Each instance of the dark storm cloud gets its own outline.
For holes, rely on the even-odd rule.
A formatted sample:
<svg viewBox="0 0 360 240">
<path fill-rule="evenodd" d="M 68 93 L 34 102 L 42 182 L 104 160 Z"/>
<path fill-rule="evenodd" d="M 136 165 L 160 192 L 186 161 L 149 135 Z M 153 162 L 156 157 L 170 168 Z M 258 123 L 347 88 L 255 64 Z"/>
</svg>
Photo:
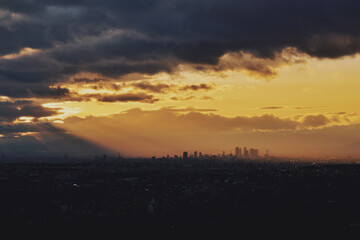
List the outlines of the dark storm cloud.
<svg viewBox="0 0 360 240">
<path fill-rule="evenodd" d="M 347 55 L 352 55 L 360 51 L 360 2 L 355 0 L 331 0 L 327 1 L 301 0 L 290 1 L 286 0 L 246 0 L 242 1 L 232 0 L 124 0 L 120 1 L 46 0 L 29 1 L 17 0 L 0 0 L 0 56 L 17 52 L 26 47 L 44 50 L 31 56 L 0 60 L 0 81 L 28 83 L 40 83 L 45 86 L 68 80 L 74 73 L 87 72 L 98 73 L 106 77 L 120 77 L 130 73 L 154 74 L 160 72 L 172 72 L 179 63 L 217 64 L 220 57 L 226 53 L 242 51 L 251 53 L 260 58 L 273 58 L 276 53 L 287 47 L 293 47 L 312 56 L 322 58 L 336 58 Z M 263 71 L 268 68 L 258 69 L 258 65 L 249 65 L 250 71 Z M 9 91 L 9 95 L 22 94 Z"/>
<path fill-rule="evenodd" d="M 9 80 L 5 81 L 1 81 L 0 77 L 0 96 L 9 96 L 15 98 L 49 98 L 54 99 L 58 98 L 60 99 L 68 96 L 70 93 L 69 89 L 60 87 L 50 87 L 45 85 L 41 83 L 21 83 L 9 81 Z"/>
<path fill-rule="evenodd" d="M 36 88 L 32 90 L 29 89 L 29 96 L 31 96 L 39 98 L 59 98 L 67 96 L 70 92 L 69 89 L 65 88 L 58 87 L 54 87 L 52 88 Z"/>
<path fill-rule="evenodd" d="M 30 101 L 16 101 L 14 102 L 0 102 L 0 123 L 3 122 L 11 122 L 20 117 L 32 117 L 36 118 L 47 117 L 52 116 L 58 114 L 58 113 L 56 109 L 45 108 L 40 105 L 37 104 Z"/>
</svg>

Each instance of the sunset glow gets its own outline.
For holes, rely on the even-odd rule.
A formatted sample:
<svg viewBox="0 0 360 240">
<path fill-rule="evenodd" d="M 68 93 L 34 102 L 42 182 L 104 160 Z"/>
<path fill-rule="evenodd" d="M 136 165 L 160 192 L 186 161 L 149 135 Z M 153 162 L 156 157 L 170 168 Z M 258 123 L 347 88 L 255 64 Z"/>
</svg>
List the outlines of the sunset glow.
<svg viewBox="0 0 360 240">
<path fill-rule="evenodd" d="M 139 19 L 134 19 L 132 14 L 118 8 L 105 5 L 105 16 L 99 13 L 94 6 L 82 6 L 77 1 L 63 5 L 39 3 L 39 14 L 9 6 L 0 7 L 0 28 L 8 34 L 0 51 L 0 92 L 2 141 L 10 139 L 17 133 L 37 132 L 41 134 L 54 134 L 58 131 L 129 156 L 159 156 L 168 152 L 174 154 L 189 148 L 212 152 L 231 151 L 237 144 L 254 145 L 280 155 L 305 156 L 356 156 L 360 154 L 357 145 L 360 140 L 354 133 L 358 133 L 360 124 L 359 105 L 360 48 L 358 30 L 351 30 L 358 20 L 335 10 L 331 16 L 328 11 L 312 7 L 300 14 L 291 7 L 283 12 L 276 7 L 280 2 L 267 7 L 275 10 L 264 13 L 257 4 L 226 1 L 220 4 L 213 1 L 206 6 L 199 1 L 190 4 L 194 12 L 155 1 L 147 6 L 138 5 L 132 10 L 141 12 Z M 324 27 L 319 19 L 341 19 L 342 28 L 335 24 Z M 87 24 L 91 10 L 100 15 L 98 21 Z M 297 17 L 308 16 L 309 22 L 298 23 Z M 242 11 L 247 8 L 252 9 L 253 15 Z M 179 18 L 173 18 L 165 13 L 170 12 Z M 167 20 L 159 22 L 154 20 L 162 17 Z M 293 13 L 293 17 L 283 13 L 288 11 Z M 338 9 L 336 4 L 327 7 Z M 257 11 L 262 12 L 258 18 Z M 311 24 L 318 21 L 319 25 Z"/>
</svg>

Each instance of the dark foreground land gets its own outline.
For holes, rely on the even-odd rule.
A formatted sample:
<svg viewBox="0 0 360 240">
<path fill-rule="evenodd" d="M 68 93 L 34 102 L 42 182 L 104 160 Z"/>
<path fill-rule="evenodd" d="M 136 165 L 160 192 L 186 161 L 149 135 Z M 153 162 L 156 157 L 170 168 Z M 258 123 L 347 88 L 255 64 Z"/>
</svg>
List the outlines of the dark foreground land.
<svg viewBox="0 0 360 240">
<path fill-rule="evenodd" d="M 314 236 L 324 237 L 331 236 L 360 236 L 360 164 L 320 164 L 285 162 L 279 163 L 208 160 L 152 160 L 124 159 L 116 162 L 100 165 L 88 163 L 78 164 L 0 164 L 0 223 L 3 230 L 15 229 L 32 234 L 49 232 L 49 236 L 73 234 L 74 231 L 83 236 L 94 234 L 133 232 L 134 233 L 163 233 L 200 234 L 233 233 L 237 236 L 249 235 L 256 236 L 287 236 L 291 238 Z"/>
</svg>

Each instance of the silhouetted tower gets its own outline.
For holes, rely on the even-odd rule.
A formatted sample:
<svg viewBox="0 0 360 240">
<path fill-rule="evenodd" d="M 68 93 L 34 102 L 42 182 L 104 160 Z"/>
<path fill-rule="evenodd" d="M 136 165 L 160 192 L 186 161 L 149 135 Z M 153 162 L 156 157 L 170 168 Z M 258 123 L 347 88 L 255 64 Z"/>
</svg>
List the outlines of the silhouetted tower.
<svg viewBox="0 0 360 240">
<path fill-rule="evenodd" d="M 253 158 L 258 158 L 258 149 L 250 148 L 250 158 L 255 159 Z"/>
<path fill-rule="evenodd" d="M 194 151 L 194 158 L 198 158 L 198 152 L 196 151 Z"/>
<path fill-rule="evenodd" d="M 253 148 L 250 148 L 249 152 L 250 150 L 250 158 L 255 158 L 254 155 L 255 157 L 255 152 Z"/>
<path fill-rule="evenodd" d="M 183 152 L 183 159 L 187 159 L 188 157 L 188 152 Z"/>
<path fill-rule="evenodd" d="M 242 149 L 238 147 L 236 147 L 235 150 L 235 154 L 236 158 L 241 158 L 242 153 Z"/>
<path fill-rule="evenodd" d="M 244 158 L 249 158 L 249 150 L 248 152 L 247 147 L 244 147 Z"/>
</svg>

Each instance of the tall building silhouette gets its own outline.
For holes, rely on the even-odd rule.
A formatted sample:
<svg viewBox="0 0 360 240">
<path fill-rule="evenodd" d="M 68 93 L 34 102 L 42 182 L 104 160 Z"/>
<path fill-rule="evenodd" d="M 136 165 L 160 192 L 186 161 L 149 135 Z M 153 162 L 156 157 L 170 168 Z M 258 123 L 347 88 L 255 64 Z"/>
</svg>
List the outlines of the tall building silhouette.
<svg viewBox="0 0 360 240">
<path fill-rule="evenodd" d="M 187 159 L 188 157 L 188 152 L 183 152 L 183 159 Z"/>
<path fill-rule="evenodd" d="M 194 151 L 194 158 L 198 158 L 198 152 L 196 151 Z"/>
<path fill-rule="evenodd" d="M 244 147 L 244 158 L 249 158 L 249 150 L 248 152 L 247 147 Z"/>
<path fill-rule="evenodd" d="M 250 158 L 255 159 L 253 158 L 258 158 L 258 149 L 250 148 Z"/>
<path fill-rule="evenodd" d="M 236 147 L 235 150 L 235 154 L 236 158 L 241 158 L 242 156 L 242 149 L 238 147 Z"/>
</svg>

